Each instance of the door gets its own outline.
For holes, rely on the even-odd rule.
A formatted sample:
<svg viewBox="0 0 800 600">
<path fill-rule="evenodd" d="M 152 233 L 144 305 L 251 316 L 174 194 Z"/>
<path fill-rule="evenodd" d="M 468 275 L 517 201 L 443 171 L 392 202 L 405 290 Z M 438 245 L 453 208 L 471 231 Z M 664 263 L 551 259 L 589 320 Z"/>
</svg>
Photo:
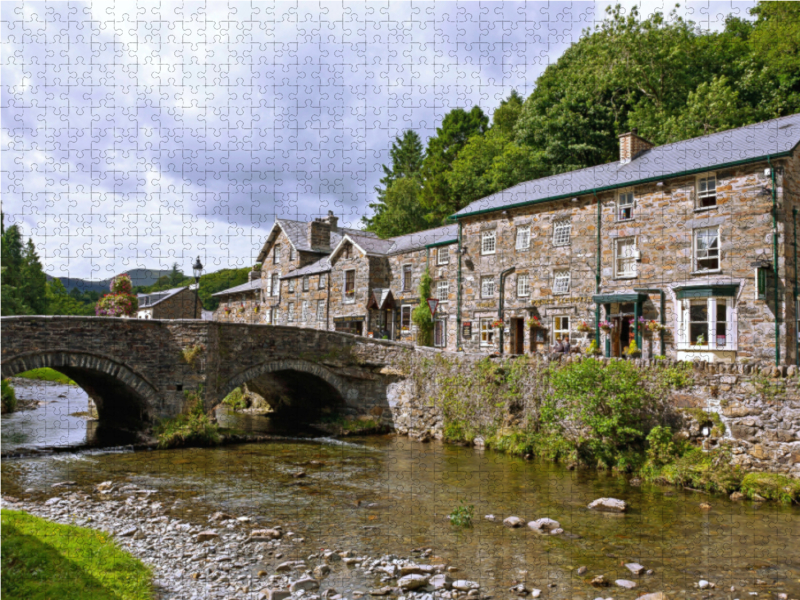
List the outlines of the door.
<svg viewBox="0 0 800 600">
<path fill-rule="evenodd" d="M 512 353 L 517 355 L 524 354 L 524 320 L 520 318 L 512 319 L 512 331 L 513 335 L 512 346 Z"/>
<path fill-rule="evenodd" d="M 446 346 L 445 329 L 445 324 L 444 320 L 435 320 L 434 323 L 434 347 L 442 347 Z"/>
<path fill-rule="evenodd" d="M 619 317 L 614 317 L 612 320 L 614 325 L 613 327 L 612 334 L 611 355 L 614 357 L 620 357 L 622 348 L 621 347 L 621 324 L 623 320 Z"/>
</svg>

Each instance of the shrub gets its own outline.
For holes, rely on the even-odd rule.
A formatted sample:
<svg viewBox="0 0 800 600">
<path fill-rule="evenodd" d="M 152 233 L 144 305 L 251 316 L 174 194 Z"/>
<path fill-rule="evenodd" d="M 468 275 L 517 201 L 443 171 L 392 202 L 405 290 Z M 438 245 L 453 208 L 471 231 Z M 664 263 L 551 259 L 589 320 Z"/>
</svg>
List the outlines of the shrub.
<svg viewBox="0 0 800 600">
<path fill-rule="evenodd" d="M 197 361 L 204 351 L 204 345 L 197 344 L 190 347 L 185 348 L 181 350 L 181 356 L 183 361 L 191 367 L 194 368 Z"/>
<path fill-rule="evenodd" d="M 660 374 L 661 381 L 665 386 L 677 389 L 688 387 L 694 383 L 693 372 L 693 367 L 691 363 L 685 362 L 680 362 L 673 366 L 664 368 Z"/>
<path fill-rule="evenodd" d="M 16 408 L 17 402 L 13 386 L 5 379 L 3 379 L 0 385 L 1 385 L 2 413 L 12 413 Z"/>
<path fill-rule="evenodd" d="M 774 500 L 789 504 L 793 502 L 800 503 L 800 480 L 792 479 L 784 475 L 772 473 L 749 473 L 743 477 L 741 485 L 741 491 L 749 498 L 753 498 L 757 494 L 768 500 Z"/>
<path fill-rule="evenodd" d="M 210 420 L 205 413 L 202 398 L 202 389 L 195 392 L 185 392 L 186 401 L 192 403 L 188 414 L 180 415 L 175 418 L 162 421 L 156 428 L 156 432 L 158 439 L 158 447 L 164 449 L 185 446 L 211 446 L 219 444 L 221 440 L 218 426 Z"/>
<path fill-rule="evenodd" d="M 646 439 L 647 443 L 647 456 L 649 464 L 655 466 L 662 466 L 670 462 L 676 458 L 676 448 L 673 439 L 673 433 L 669 427 L 656 426 L 651 430 Z"/>
<path fill-rule="evenodd" d="M 458 527 L 472 527 L 474 515 L 474 505 L 466 505 L 462 499 L 457 507 L 450 513 L 449 517 L 451 525 Z"/>
<path fill-rule="evenodd" d="M 241 389 L 237 387 L 229 394 L 224 398 L 222 402 L 226 405 L 230 407 L 235 410 L 239 410 L 247 408 L 247 401 Z"/>
<path fill-rule="evenodd" d="M 419 305 L 412 310 L 412 321 L 416 324 L 418 329 L 417 338 L 417 344 L 423 346 L 431 346 L 433 342 L 432 336 L 434 324 L 430 309 L 427 303 L 427 299 L 431 297 L 432 279 L 429 269 L 426 269 L 421 278 L 418 290 L 419 300 Z"/>
</svg>

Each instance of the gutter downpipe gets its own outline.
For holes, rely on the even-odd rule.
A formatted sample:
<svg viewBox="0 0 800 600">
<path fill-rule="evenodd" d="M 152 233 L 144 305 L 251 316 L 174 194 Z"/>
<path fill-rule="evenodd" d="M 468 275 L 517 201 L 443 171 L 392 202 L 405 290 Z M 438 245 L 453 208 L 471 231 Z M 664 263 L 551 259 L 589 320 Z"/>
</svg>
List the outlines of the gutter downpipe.
<svg viewBox="0 0 800 600">
<path fill-rule="evenodd" d="M 599 296 L 601 285 L 601 205 L 595 189 L 592 192 L 597 203 L 597 251 L 595 280 L 596 278 L 595 294 Z M 599 327 L 600 315 L 600 305 L 595 302 L 595 340 L 598 350 L 600 349 L 600 331 Z"/>
<path fill-rule="evenodd" d="M 504 298 L 505 280 L 506 276 L 515 270 L 515 267 L 511 267 L 506 269 L 500 273 L 499 295 L 500 294 L 498 313 L 498 320 L 504 321 Z M 500 346 L 499 354 L 504 355 L 504 326 L 500 330 L 499 338 Z"/>
<path fill-rule="evenodd" d="M 457 275 L 457 312 L 456 319 L 457 323 L 456 348 L 457 351 L 462 351 L 461 329 L 462 323 L 461 305 L 462 297 L 461 285 L 462 267 L 462 223 L 459 219 L 458 224 L 458 235 L 457 250 L 458 254 Z"/>
<path fill-rule="evenodd" d="M 778 282 L 779 282 L 778 265 L 778 244 L 777 221 L 777 208 L 776 189 L 775 170 L 771 162 L 771 157 L 767 155 L 767 161 L 770 167 L 770 171 L 772 186 L 772 204 L 773 246 L 774 290 L 775 314 L 775 342 L 776 346 L 775 365 L 780 367 L 780 347 L 779 343 L 780 335 L 779 301 Z"/>
<path fill-rule="evenodd" d="M 660 293 L 660 322 L 662 327 L 666 325 L 665 306 L 665 293 L 663 290 L 655 288 L 634 288 L 634 291 L 640 293 Z M 660 355 L 665 356 L 665 331 L 663 328 L 660 332 Z"/>
<path fill-rule="evenodd" d="M 793 293 L 795 304 L 794 308 L 795 312 L 795 321 L 800 320 L 797 314 L 798 288 L 798 266 L 797 243 L 797 219 L 798 209 L 793 207 L 793 235 L 794 257 L 794 267 L 795 275 L 794 280 Z M 800 339 L 796 339 L 795 346 L 796 346 L 795 361 L 796 366 L 800 366 Z"/>
</svg>

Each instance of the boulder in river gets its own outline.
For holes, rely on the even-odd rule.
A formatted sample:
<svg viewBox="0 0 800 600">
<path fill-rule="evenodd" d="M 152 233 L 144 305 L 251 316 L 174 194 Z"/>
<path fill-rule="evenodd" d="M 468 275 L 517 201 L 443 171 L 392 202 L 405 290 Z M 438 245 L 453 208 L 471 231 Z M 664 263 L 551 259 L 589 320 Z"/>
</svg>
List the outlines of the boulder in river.
<svg viewBox="0 0 800 600">
<path fill-rule="evenodd" d="M 414 590 L 426 586 L 429 581 L 429 577 L 418 574 L 409 574 L 399 579 L 397 583 L 400 588 L 407 590 Z"/>
<path fill-rule="evenodd" d="M 319 583 L 316 579 L 310 578 L 304 578 L 292 583 L 289 590 L 293 593 L 301 591 L 305 591 L 316 590 L 320 588 Z"/>
<path fill-rule="evenodd" d="M 210 541 L 219 538 L 219 534 L 215 531 L 211 530 L 205 530 L 200 532 L 195 536 L 195 540 L 198 544 L 206 541 Z"/>
<path fill-rule="evenodd" d="M 313 570 L 314 578 L 321 579 L 327 576 L 331 571 L 330 567 L 325 564 L 323 564 L 315 567 Z"/>
<path fill-rule="evenodd" d="M 645 571 L 645 567 L 637 563 L 629 563 L 624 566 L 635 575 L 639 576 Z"/>
<path fill-rule="evenodd" d="M 432 586 L 437 590 L 447 590 L 452 588 L 453 581 L 452 578 L 445 574 L 438 574 L 430 578 L 429 583 Z"/>
<path fill-rule="evenodd" d="M 559 522 L 549 518 L 540 518 L 539 520 L 532 521 L 527 524 L 530 529 L 543 533 L 546 533 L 561 527 Z"/>
<path fill-rule="evenodd" d="M 588 505 L 589 509 L 607 512 L 621 513 L 626 511 L 628 507 L 627 503 L 625 501 L 613 498 L 601 498 L 594 501 Z"/>
<path fill-rule="evenodd" d="M 372 596 L 384 596 L 388 595 L 392 592 L 393 588 L 389 586 L 386 586 L 378 589 L 368 590 L 368 594 Z"/>
<path fill-rule="evenodd" d="M 478 590 L 480 586 L 477 582 L 466 580 L 457 580 L 453 582 L 452 587 L 457 590 L 462 591 Z"/>
<path fill-rule="evenodd" d="M 668 600 L 663 592 L 654 592 L 656 593 L 645 594 L 647 595 L 640 596 L 637 600 Z"/>
<path fill-rule="evenodd" d="M 585 566 L 582 566 L 577 569 L 577 574 L 580 575 L 584 575 L 588 570 L 589 569 Z"/>
<path fill-rule="evenodd" d="M 287 590 L 277 590 L 268 588 L 264 588 L 260 592 L 266 600 L 284 600 L 287 598 L 291 597 L 291 592 Z"/>
<path fill-rule="evenodd" d="M 263 541 L 270 541 L 274 539 L 278 539 L 282 537 L 282 533 L 276 529 L 260 529 L 258 530 L 252 530 L 248 541 L 254 542 Z"/>
<path fill-rule="evenodd" d="M 514 516 L 512 516 L 507 518 L 503 521 L 503 525 L 509 528 L 516 528 L 522 526 L 523 522 L 521 518 Z"/>
<path fill-rule="evenodd" d="M 636 583 L 629 580 L 619 579 L 615 581 L 615 584 L 620 587 L 627 589 L 633 589 L 637 587 Z"/>
<path fill-rule="evenodd" d="M 599 587 L 605 587 L 609 585 L 609 584 L 605 579 L 603 575 L 599 575 L 595 577 L 594 577 L 590 583 L 592 586 Z"/>
</svg>

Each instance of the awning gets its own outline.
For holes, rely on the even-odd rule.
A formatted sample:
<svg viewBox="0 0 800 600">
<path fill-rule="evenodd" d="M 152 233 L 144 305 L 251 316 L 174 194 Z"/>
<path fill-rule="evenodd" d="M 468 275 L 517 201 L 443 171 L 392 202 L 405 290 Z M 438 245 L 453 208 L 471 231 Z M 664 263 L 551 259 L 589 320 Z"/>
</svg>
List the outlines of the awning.
<svg viewBox="0 0 800 600">
<path fill-rule="evenodd" d="M 734 282 L 734 284 L 702 285 L 684 286 L 676 289 L 677 299 L 719 297 L 734 297 L 737 295 L 739 284 Z"/>
<path fill-rule="evenodd" d="M 627 293 L 625 294 L 616 294 L 596 295 L 592 297 L 593 301 L 597 304 L 628 303 L 643 303 L 648 299 L 648 295 L 643 293 Z"/>
</svg>

